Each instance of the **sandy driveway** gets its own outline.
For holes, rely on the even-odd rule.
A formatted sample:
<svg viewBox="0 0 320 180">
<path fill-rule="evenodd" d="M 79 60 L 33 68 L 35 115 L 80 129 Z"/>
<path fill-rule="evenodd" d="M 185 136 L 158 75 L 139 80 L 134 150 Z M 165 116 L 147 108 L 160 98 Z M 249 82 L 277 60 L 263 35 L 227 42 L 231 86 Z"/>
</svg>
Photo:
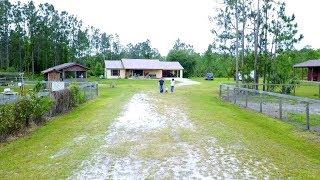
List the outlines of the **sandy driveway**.
<svg viewBox="0 0 320 180">
<path fill-rule="evenodd" d="M 125 108 L 123 112 L 110 127 L 107 132 L 105 138 L 105 144 L 95 151 L 90 158 L 83 162 L 78 170 L 69 179 L 143 179 L 150 178 L 159 179 L 214 178 L 242 178 L 267 177 L 270 170 L 274 170 L 274 166 L 266 160 L 260 162 L 252 158 L 241 161 L 237 156 L 234 149 L 221 147 L 217 140 L 213 137 L 203 134 L 199 128 L 189 119 L 187 113 L 180 107 L 172 107 L 167 104 L 159 96 L 146 93 L 139 93 L 134 95 Z M 238 150 L 245 147 L 235 146 Z"/>
</svg>

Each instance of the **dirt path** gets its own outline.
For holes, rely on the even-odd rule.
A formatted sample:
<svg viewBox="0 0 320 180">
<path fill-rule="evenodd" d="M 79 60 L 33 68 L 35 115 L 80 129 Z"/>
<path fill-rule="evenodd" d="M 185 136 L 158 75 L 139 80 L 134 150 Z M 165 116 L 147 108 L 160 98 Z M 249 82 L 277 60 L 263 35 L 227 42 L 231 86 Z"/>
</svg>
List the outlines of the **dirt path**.
<svg viewBox="0 0 320 180">
<path fill-rule="evenodd" d="M 93 153 L 91 158 L 83 162 L 79 170 L 74 173 L 69 179 L 143 179 L 147 178 L 164 179 L 199 178 L 244 178 L 267 177 L 270 171 L 276 168 L 266 160 L 259 162 L 253 158 L 248 159 L 244 162 L 239 159 L 233 149 L 220 146 L 216 139 L 202 133 L 196 125 L 189 120 L 186 112 L 180 107 L 170 107 L 161 99 L 147 93 L 140 93 L 134 95 L 121 115 L 109 128 L 105 137 L 105 144 L 98 149 Z M 237 149 L 245 148 L 237 145 Z"/>
</svg>

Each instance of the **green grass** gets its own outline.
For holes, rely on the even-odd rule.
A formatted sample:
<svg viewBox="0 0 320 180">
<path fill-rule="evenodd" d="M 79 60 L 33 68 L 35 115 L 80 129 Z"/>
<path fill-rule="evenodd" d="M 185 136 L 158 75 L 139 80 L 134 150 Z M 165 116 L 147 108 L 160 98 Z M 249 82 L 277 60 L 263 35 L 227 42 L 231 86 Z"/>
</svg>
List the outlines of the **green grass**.
<svg viewBox="0 0 320 180">
<path fill-rule="evenodd" d="M 103 81 L 104 85 L 100 87 L 100 97 L 87 103 L 67 114 L 54 118 L 44 126 L 27 136 L 6 144 L 0 144 L 0 177 L 7 179 L 11 179 L 22 178 L 27 179 L 61 177 L 68 177 L 73 170 L 77 168 L 82 161 L 97 147 L 103 143 L 99 137 L 104 136 L 110 124 L 122 109 L 122 107 L 131 96 L 134 93 L 141 90 L 148 89 L 153 86 L 156 88 L 156 81 L 137 81 L 133 82 L 128 80 L 119 80 L 117 84 L 116 88 L 109 88 L 110 81 Z M 80 145 L 73 140 L 80 136 L 84 136 L 88 137 Z M 55 158 L 50 157 L 60 151 L 64 151 L 68 152 L 66 155 Z"/>
<path fill-rule="evenodd" d="M 302 85 L 296 88 L 296 96 L 306 97 L 311 98 L 319 99 L 320 98 L 319 93 L 319 86 L 317 85 Z"/>
<path fill-rule="evenodd" d="M 293 122 L 303 126 L 306 127 L 306 114 L 304 113 L 291 113 L 289 117 L 289 119 Z M 313 126 L 316 127 L 320 127 L 320 115 L 315 114 L 311 114 L 310 117 L 310 126 L 313 127 Z"/>
<path fill-rule="evenodd" d="M 167 102 L 184 107 L 192 120 L 199 128 L 200 134 L 192 136 L 187 131 L 181 130 L 183 139 L 187 141 L 198 141 L 203 133 L 217 138 L 221 146 L 229 147 L 235 144 L 240 144 L 247 148 L 237 152 L 240 159 L 244 161 L 250 156 L 258 160 L 268 159 L 279 169 L 270 176 L 309 178 L 315 178 L 320 177 L 320 144 L 319 137 L 309 132 L 303 132 L 291 125 L 255 112 L 250 111 L 222 101 L 218 97 L 218 91 L 219 83 L 227 81 L 227 79 L 218 79 L 213 81 L 196 80 L 202 81 L 200 85 L 185 87 L 179 87 L 174 95 L 162 96 Z M 44 126 L 36 130 L 29 135 L 9 143 L 0 145 L 0 177 L 5 179 L 52 178 L 66 178 L 81 165 L 82 160 L 86 159 L 95 148 L 103 144 L 99 137 L 104 136 L 110 124 L 121 111 L 123 106 L 132 95 L 139 91 L 158 91 L 157 82 L 152 80 L 115 80 L 111 81 L 101 80 L 100 97 L 87 103 L 67 114 L 54 118 Z M 155 156 L 160 159 L 170 152 L 180 154 L 170 149 L 162 149 L 155 151 L 154 147 L 159 147 L 156 141 L 154 146 L 147 147 L 142 153 L 143 157 Z M 107 152 L 122 155 L 127 153 L 126 148 L 131 144 L 126 144 L 106 150 Z M 160 142 L 171 143 L 171 139 L 159 131 Z M 74 138 L 84 135 L 88 137 L 81 143 L 75 143 Z M 66 152 L 62 157 L 49 158 L 59 152 Z M 110 82 L 116 82 L 116 88 L 109 88 Z"/>
<path fill-rule="evenodd" d="M 243 144 L 249 149 L 239 154 L 245 159 L 249 154 L 253 155 L 259 159 L 267 158 L 278 167 L 278 171 L 273 173 L 273 176 L 290 177 L 299 177 L 303 178 L 307 177 L 315 178 L 320 176 L 320 148 L 319 137 L 309 132 L 298 131 L 294 126 L 252 111 L 241 108 L 231 104 L 220 101 L 218 97 L 218 85 L 221 81 L 218 80 L 213 82 L 205 82 L 204 80 L 200 86 L 193 86 L 177 92 L 177 96 L 175 101 L 179 101 L 188 107 L 189 115 L 197 124 L 201 125 L 206 132 L 219 139 L 219 142 L 227 146 L 231 146 L 234 144 Z"/>
</svg>

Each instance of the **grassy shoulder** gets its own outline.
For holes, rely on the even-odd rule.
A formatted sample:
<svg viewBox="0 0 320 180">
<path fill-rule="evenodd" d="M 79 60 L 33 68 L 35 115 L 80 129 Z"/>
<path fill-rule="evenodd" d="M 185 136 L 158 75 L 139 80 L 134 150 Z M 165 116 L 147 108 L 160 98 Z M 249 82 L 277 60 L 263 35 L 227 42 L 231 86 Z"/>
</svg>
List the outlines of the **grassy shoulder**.
<svg viewBox="0 0 320 180">
<path fill-rule="evenodd" d="M 194 123 L 200 127 L 201 132 L 217 138 L 221 145 L 227 147 L 241 147 L 238 152 L 239 157 L 245 162 L 248 156 L 254 156 L 258 162 L 268 158 L 278 169 L 270 176 L 312 178 L 320 177 L 320 147 L 319 137 L 308 132 L 298 131 L 294 126 L 249 110 L 243 109 L 229 103 L 222 102 L 218 96 L 220 82 L 229 81 L 225 79 L 218 79 L 214 81 L 204 81 L 200 79 L 195 79 L 201 81 L 200 85 L 185 87 L 178 87 L 176 93 L 160 96 L 174 105 L 185 107 Z M 68 177 L 81 163 L 85 159 L 98 147 L 102 144 L 103 138 L 110 124 L 121 111 L 123 106 L 134 93 L 141 91 L 158 91 L 157 81 L 152 80 L 100 80 L 100 96 L 96 99 L 86 103 L 67 114 L 55 118 L 28 136 L 9 143 L 0 145 L 0 177 L 6 179 Z M 185 132 L 183 138 L 195 141 L 202 137 L 201 135 L 190 137 L 190 133 Z M 141 155 L 148 157 L 154 154 L 152 146 Z M 121 146 L 109 150 L 121 154 L 126 152 Z M 115 84 L 116 88 L 110 88 L 110 84 Z M 163 136 L 164 142 L 169 141 Z"/>
<path fill-rule="evenodd" d="M 116 80 L 116 88 L 110 88 L 109 84 L 114 81 L 101 81 L 100 94 L 98 98 L 83 105 L 66 114 L 54 118 L 49 122 L 29 135 L 9 143 L 0 144 L 0 177 L 6 179 L 29 178 L 33 179 L 38 178 L 68 177 L 72 171 L 78 167 L 82 161 L 92 153 L 96 147 L 103 143 L 103 138 L 98 138 L 104 136 L 110 124 L 121 111 L 123 106 L 134 93 L 141 90 L 150 89 L 150 87 L 157 87 L 155 81 L 137 81 L 133 82 L 128 80 Z"/>
<path fill-rule="evenodd" d="M 320 144 L 319 137 L 309 132 L 302 132 L 297 130 L 294 126 L 252 111 L 240 108 L 232 104 L 223 102 L 218 98 L 220 82 L 226 81 L 226 79 L 219 79 L 213 82 L 201 81 L 201 85 L 178 89 L 174 101 L 182 104 L 189 109 L 189 115 L 195 123 L 203 127 L 204 131 L 219 139 L 219 142 L 225 146 L 230 147 L 237 145 L 246 146 L 246 150 L 239 151 L 239 155 L 245 160 L 247 156 L 252 155 L 261 160 L 268 158 L 279 169 L 271 175 L 273 176 L 292 177 L 311 177 L 315 178 L 320 176 Z"/>
</svg>

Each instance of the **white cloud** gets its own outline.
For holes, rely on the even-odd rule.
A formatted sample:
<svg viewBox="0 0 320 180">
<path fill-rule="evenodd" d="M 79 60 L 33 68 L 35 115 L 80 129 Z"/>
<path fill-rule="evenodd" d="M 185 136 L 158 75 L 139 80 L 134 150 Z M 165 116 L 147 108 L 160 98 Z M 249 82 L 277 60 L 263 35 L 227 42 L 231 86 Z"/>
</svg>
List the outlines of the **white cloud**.
<svg viewBox="0 0 320 180">
<path fill-rule="evenodd" d="M 95 26 L 108 33 L 118 33 L 122 43 L 136 43 L 150 38 L 152 44 L 155 48 L 159 49 L 162 55 L 166 55 L 176 39 L 180 38 L 184 41 L 193 45 L 197 51 L 203 51 L 207 48 L 208 44 L 212 42 L 212 35 L 210 31 L 212 25 L 209 21 L 208 17 L 214 13 L 214 0 L 92 0 L 88 1 L 82 0 L 34 0 L 37 4 L 47 2 L 53 4 L 60 10 L 65 10 L 72 14 L 75 14 L 87 24 Z M 299 27 L 305 38 L 300 47 L 309 44 L 316 48 L 320 48 L 320 43 L 319 39 L 320 33 L 320 25 L 317 21 L 315 13 L 320 3 L 318 0 L 307 0 L 303 2 L 296 0 L 287 0 L 288 8 L 289 12 L 296 14 Z"/>
<path fill-rule="evenodd" d="M 305 37 L 299 46 L 302 47 L 307 46 L 305 45 L 310 45 L 314 48 L 320 48 L 320 30 L 319 17 L 318 13 L 320 5 L 320 1 L 318 0 L 303 0 L 305 1 L 297 0 L 286 0 L 287 2 L 287 9 L 290 14 L 294 13 L 296 17 L 296 20 L 298 24 L 300 33 L 302 33 Z"/>
</svg>

